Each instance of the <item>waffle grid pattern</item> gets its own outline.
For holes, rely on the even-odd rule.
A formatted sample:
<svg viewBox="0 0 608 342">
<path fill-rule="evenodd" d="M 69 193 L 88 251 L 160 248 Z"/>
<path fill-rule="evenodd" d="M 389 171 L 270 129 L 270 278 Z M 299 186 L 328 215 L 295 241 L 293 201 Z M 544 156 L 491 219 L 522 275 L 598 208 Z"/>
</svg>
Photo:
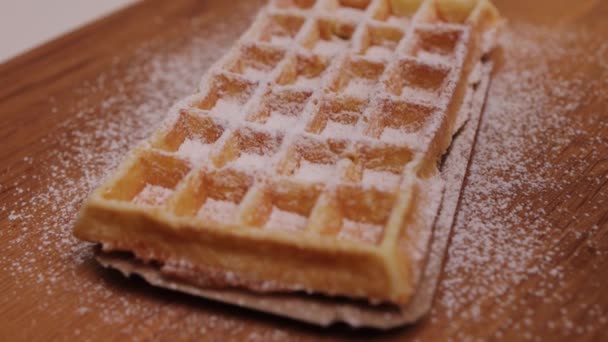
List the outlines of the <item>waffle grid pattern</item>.
<svg viewBox="0 0 608 342">
<path fill-rule="evenodd" d="M 355 1 L 339 3 L 332 1 L 304 2 L 289 5 L 276 1 L 259 18 L 240 44 L 203 81 L 200 93 L 191 100 L 192 108 L 181 111 L 177 119 L 152 144 L 152 149 L 141 154 L 134 166 L 151 165 L 142 174 L 140 192 L 133 197 L 133 203 L 158 206 L 166 205 L 179 215 L 191 215 L 220 224 L 239 224 L 249 227 L 314 232 L 365 243 L 380 244 L 399 190 L 408 191 L 411 185 L 404 176 L 416 155 L 427 152 L 430 141 L 440 126 L 463 64 L 469 28 L 465 25 L 447 24 L 422 13 L 410 20 L 392 15 L 386 1 Z M 156 179 L 164 184 L 153 184 Z"/>
<path fill-rule="evenodd" d="M 447 147 L 460 104 L 458 90 L 467 70 L 474 39 L 472 24 L 447 22 L 438 14 L 434 0 L 425 0 L 411 16 L 394 14 L 389 0 L 274 0 L 265 8 L 231 51 L 204 76 L 198 92 L 178 104 L 175 113 L 153 137 L 136 149 L 111 180 L 101 188 L 97 202 L 121 203 L 114 208 L 129 207 L 144 211 L 154 210 L 185 220 L 198 229 L 256 230 L 269 239 L 278 237 L 311 242 L 311 247 L 319 247 L 325 239 L 345 250 L 374 251 L 393 264 L 393 251 L 400 246 L 410 204 L 415 200 L 417 183 L 432 176 L 434 172 L 425 174 L 421 170 L 429 167 L 436 172 L 436 161 Z"/>
</svg>

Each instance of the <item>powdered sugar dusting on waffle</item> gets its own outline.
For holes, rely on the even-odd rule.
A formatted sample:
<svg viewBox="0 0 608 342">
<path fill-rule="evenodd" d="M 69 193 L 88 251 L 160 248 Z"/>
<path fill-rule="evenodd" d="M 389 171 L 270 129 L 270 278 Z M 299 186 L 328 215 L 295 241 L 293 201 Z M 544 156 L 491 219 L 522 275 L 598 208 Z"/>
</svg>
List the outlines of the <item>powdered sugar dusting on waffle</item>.
<svg viewBox="0 0 608 342">
<path fill-rule="evenodd" d="M 313 51 L 318 54 L 326 56 L 332 57 L 342 52 L 348 45 L 346 42 L 338 38 L 331 38 L 331 40 L 321 40 L 316 43 Z"/>
<path fill-rule="evenodd" d="M 224 200 L 217 200 L 212 198 L 208 198 L 197 214 L 197 216 L 205 220 L 211 220 L 211 221 L 228 223 L 232 222 L 238 207 L 236 203 Z"/>
<path fill-rule="evenodd" d="M 298 76 L 294 83 L 294 86 L 297 86 L 305 88 L 310 89 L 320 86 L 320 79 L 318 78 L 310 78 L 303 76 Z"/>
<path fill-rule="evenodd" d="M 359 78 L 350 81 L 344 90 L 344 93 L 348 95 L 363 98 L 370 94 L 373 90 L 374 85 L 375 81 Z"/>
<path fill-rule="evenodd" d="M 203 79 L 200 88 L 201 108 L 210 111 L 196 114 L 223 120 L 227 127 L 215 141 L 203 146 L 189 140 L 183 142 L 176 153 L 197 165 L 204 163 L 210 153 L 215 168 L 229 167 L 243 171 L 257 170 L 257 177 L 273 179 L 277 173 L 297 181 L 320 184 L 329 196 L 339 184 L 353 183 L 365 193 L 370 188 L 389 190 L 398 187 L 403 169 L 394 173 L 366 169 L 358 176 L 347 168 L 343 172 L 337 169 L 342 160 L 350 160 L 351 146 L 361 143 L 370 148 L 388 142 L 420 154 L 442 152 L 429 150 L 429 145 L 434 136 L 447 133 L 437 131 L 446 117 L 445 106 L 452 95 L 466 49 L 466 26 L 453 24 L 447 25 L 425 16 L 403 21 L 382 21 L 384 8 L 377 0 L 370 5 L 330 5 L 324 0 L 302 12 L 298 10 L 284 12 L 293 5 L 279 4 L 271 5 L 259 18 L 261 31 L 252 31 L 221 61 Z M 327 95 L 346 96 L 350 99 L 343 104 L 319 104 Z M 274 212 L 259 224 L 278 220 L 289 213 Z M 306 145 L 297 145 L 303 132 L 312 133 Z M 430 110 L 420 107 L 415 103 L 431 103 L 439 110 Z M 257 127 L 250 133 L 240 133 L 243 127 Z M 276 134 L 281 135 L 279 140 L 270 137 Z M 301 224 L 300 220 L 294 219 L 293 225 Z M 280 225 L 289 226 L 287 220 Z"/>
<path fill-rule="evenodd" d="M 148 184 L 143 189 L 132 201 L 136 204 L 140 205 L 149 206 L 159 206 L 165 203 L 168 198 L 170 197 L 173 192 L 172 190 L 161 186 L 152 185 Z"/>
<path fill-rule="evenodd" d="M 368 48 L 366 52 L 366 56 L 371 59 L 386 60 L 392 57 L 392 53 L 391 49 L 388 48 L 383 46 L 373 46 Z"/>
<path fill-rule="evenodd" d="M 243 153 L 237 158 L 230 162 L 229 166 L 243 171 L 266 169 L 265 168 L 269 160 L 265 157 L 261 155 L 250 153 Z"/>
<path fill-rule="evenodd" d="M 180 146 L 176 154 L 180 157 L 184 158 L 193 162 L 200 165 L 203 161 L 208 160 L 208 157 L 211 150 L 211 145 L 203 143 L 197 140 L 193 139 L 186 139 Z"/>
<path fill-rule="evenodd" d="M 321 134 L 328 137 L 341 138 L 346 138 L 351 137 L 354 135 L 361 134 L 357 130 L 355 126 L 342 124 L 334 121 L 328 121 L 325 126 Z"/>
<path fill-rule="evenodd" d="M 269 218 L 266 224 L 266 228 L 271 230 L 290 231 L 296 231 L 305 229 L 307 225 L 307 218 L 299 214 L 276 208 L 274 208 L 271 213 Z"/>
<path fill-rule="evenodd" d="M 338 238 L 348 240 L 350 241 L 363 242 L 374 244 L 379 242 L 383 231 L 383 227 L 379 225 L 358 222 L 346 219 L 343 219 L 343 226 L 339 234 L 338 233 Z"/>
<path fill-rule="evenodd" d="M 390 190 L 397 188 L 399 185 L 401 178 L 399 174 L 394 174 L 389 172 L 385 172 L 372 170 L 364 170 L 362 180 L 362 184 L 369 186 L 372 186 L 383 189 Z"/>
<path fill-rule="evenodd" d="M 310 183 L 323 182 L 329 180 L 332 175 L 335 171 L 331 165 L 323 164 L 312 163 L 306 160 L 302 160 L 297 170 L 293 175 L 293 177 L 304 182 L 312 182 Z"/>
<path fill-rule="evenodd" d="M 236 102 L 222 99 L 219 99 L 216 104 L 211 111 L 211 114 L 221 117 L 239 117 L 242 112 L 242 105 Z"/>
<path fill-rule="evenodd" d="M 294 116 L 286 115 L 280 113 L 280 112 L 275 111 L 270 114 L 270 117 L 264 123 L 266 127 L 279 130 L 283 130 L 289 127 L 293 127 L 298 124 L 298 118 Z"/>
</svg>

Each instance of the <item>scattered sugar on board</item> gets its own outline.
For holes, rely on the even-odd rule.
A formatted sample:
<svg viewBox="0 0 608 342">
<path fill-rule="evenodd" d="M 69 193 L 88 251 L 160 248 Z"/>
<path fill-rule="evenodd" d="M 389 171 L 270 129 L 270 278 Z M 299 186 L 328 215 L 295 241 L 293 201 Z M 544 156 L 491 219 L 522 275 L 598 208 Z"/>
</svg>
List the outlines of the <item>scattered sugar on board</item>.
<svg viewBox="0 0 608 342">
<path fill-rule="evenodd" d="M 535 319 L 534 300 L 553 307 L 572 302 L 563 292 L 567 273 L 575 270 L 553 265 L 564 253 L 562 244 L 568 240 L 581 241 L 605 232 L 606 228 L 593 223 L 594 218 L 575 213 L 565 204 L 554 211 L 566 221 L 588 220 L 589 231 L 568 232 L 567 227 L 553 227 L 547 203 L 534 203 L 535 194 L 561 191 L 587 169 L 583 158 L 575 168 L 558 171 L 565 177 L 555 178 L 557 166 L 548 157 L 559 153 L 583 134 L 576 126 L 593 115 L 571 115 L 585 99 L 608 87 L 606 74 L 590 84 L 583 82 L 585 70 L 551 70 L 552 61 L 565 58 L 580 58 L 580 65 L 606 64 L 605 54 L 608 44 L 599 45 L 594 55 L 571 56 L 568 44 L 579 35 L 558 34 L 532 27 L 520 27 L 507 33 L 502 40 L 507 61 L 494 81 L 482 126 L 438 298 L 430 317 L 431 324 L 442 316 L 467 318 L 470 325 L 497 320 L 515 310 L 522 314 L 519 320 L 508 319 L 495 337 L 504 336 L 511 329 L 527 330 Z M 79 315 L 94 317 L 126 334 L 144 333 L 153 327 L 187 338 L 215 330 L 246 340 L 286 340 L 290 333 L 284 328 L 246 318 L 250 325 L 245 331 L 241 313 L 218 306 L 210 312 L 196 309 L 199 305 L 216 307 L 205 301 L 199 302 L 189 297 L 167 301 L 131 293 L 131 289 L 94 268 L 90 245 L 75 241 L 71 234 L 74 219 L 84 198 L 122 158 L 128 149 L 155 130 L 169 107 L 179 98 L 192 92 L 207 67 L 223 53 L 235 36 L 197 34 L 185 46 L 167 55 L 153 42 L 141 49 L 125 80 L 117 81 L 111 71 L 101 74 L 96 82 L 84 85 L 75 90 L 83 98 L 110 88 L 114 90 L 99 107 L 92 107 L 84 100 L 72 108 L 58 108 L 51 97 L 48 104 L 51 112 L 70 110 L 78 111 L 73 120 L 64 123 L 66 135 L 46 138 L 40 143 L 53 143 L 52 158 L 59 162 L 41 165 L 35 156 L 24 157 L 23 164 L 43 171 L 22 177 L 13 184 L 1 184 L 0 189 L 8 188 L 15 203 L 0 210 L 9 222 L 9 227 L 0 231 L 3 236 L 11 239 L 0 257 L 0 265 L 19 283 L 7 295 L 16 298 L 21 296 L 20 289 L 37 290 L 39 299 L 34 308 L 49 315 L 60 314 L 64 306 L 55 306 L 53 299 L 60 294 Z M 608 323 L 608 311 L 597 304 L 564 305 L 554 320 L 547 321 L 546 328 L 564 335 L 581 335 Z M 532 299 L 523 300 L 509 292 L 515 285 L 533 279 L 537 281 L 528 293 Z M 587 142 L 585 152 L 592 155 L 607 141 L 599 136 Z M 586 241 L 575 253 L 607 253 L 600 247 Z M 541 255 L 542 239 L 555 241 L 555 248 Z M 529 68 L 517 70 L 510 60 L 529 61 Z M 550 101 L 559 101 L 561 111 L 548 112 Z M 42 192 L 24 185 L 25 181 L 45 185 Z M 556 80 L 552 89 L 543 88 L 546 76 Z M 132 83 L 138 83 L 136 94 L 122 92 Z M 83 327 L 75 335 L 95 332 L 95 327 Z M 575 322 L 568 313 L 576 309 L 582 318 Z M 606 176 L 591 176 L 590 182 L 606 182 Z M 26 242 L 37 247 L 29 250 L 20 248 Z M 461 328 L 456 337 L 468 338 Z M 598 129 L 606 129 L 606 120 L 599 123 Z M 595 289 L 602 284 L 591 282 L 589 286 Z M 531 139 L 537 144 L 533 146 L 524 145 Z M 570 89 L 580 89 L 573 98 Z M 526 331 L 525 338 L 538 337 Z M 606 206 L 606 202 L 597 202 L 596 207 Z M 104 118 L 95 115 L 100 112 L 107 113 Z M 582 197 L 582 193 L 562 196 Z M 82 276 L 97 271 L 97 276 Z"/>
<path fill-rule="evenodd" d="M 556 32 L 520 24 L 501 38 L 505 63 L 493 81 L 481 126 L 467 183 L 450 246 L 438 297 L 430 318 L 431 322 L 442 319 L 459 318 L 451 323 L 458 339 L 470 338 L 464 331 L 483 332 L 484 326 L 499 324 L 494 338 L 515 337 L 534 340 L 544 336 L 548 332 L 556 336 L 581 336 L 606 324 L 608 309 L 592 303 L 580 303 L 587 308 L 574 307 L 579 295 L 567 291 L 569 275 L 578 271 L 575 261 L 559 266 L 555 264 L 564 260 L 569 252 L 603 254 L 598 245 L 588 249 L 588 238 L 606 230 L 606 224 L 594 230 L 594 224 L 602 218 L 573 210 L 571 196 L 586 198 L 584 185 L 578 194 L 563 194 L 563 190 L 575 183 L 601 184 L 608 180 L 608 173 L 595 174 L 588 172 L 594 160 L 602 160 L 602 146 L 607 146 L 608 142 L 600 133 L 608 128 L 608 118 L 600 112 L 580 111 L 606 88 L 606 73 L 595 78 L 584 74 L 606 60 L 601 54 L 574 54 L 569 46 L 582 37 L 602 51 L 608 46 L 596 37 L 585 36 L 584 32 Z M 548 308 L 561 311 L 543 327 L 535 318 Z M 597 137 L 582 130 L 587 120 L 594 120 L 598 126 Z M 589 222 L 587 231 L 574 231 L 569 222 Z M 591 209 L 608 208 L 605 196 L 599 196 Z M 579 61 L 570 68 L 563 70 L 556 66 L 568 59 Z M 562 169 L 566 152 L 577 153 L 568 157 L 572 169 Z M 601 284 L 597 281 L 588 283 L 587 290 L 599 291 Z M 513 294 L 518 285 L 524 286 L 527 296 Z M 590 136 L 577 150 L 572 144 Z M 543 198 L 557 198 L 553 203 L 543 202 Z M 554 81 L 547 89 L 547 79 Z M 547 250 L 546 243 L 554 247 Z M 575 323 L 571 317 L 579 317 Z M 536 330 L 531 331 L 533 321 Z"/>
</svg>

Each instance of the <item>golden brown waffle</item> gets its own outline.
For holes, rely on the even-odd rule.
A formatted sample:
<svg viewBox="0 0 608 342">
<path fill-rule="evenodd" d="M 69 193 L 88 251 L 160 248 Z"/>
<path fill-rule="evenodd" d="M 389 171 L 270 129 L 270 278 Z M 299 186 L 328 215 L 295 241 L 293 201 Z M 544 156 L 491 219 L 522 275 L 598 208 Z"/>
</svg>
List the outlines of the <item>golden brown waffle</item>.
<svg viewBox="0 0 608 342">
<path fill-rule="evenodd" d="M 415 291 L 428 253 L 432 228 L 441 200 L 443 182 L 437 171 L 438 160 L 448 147 L 457 127 L 457 116 L 464 101 L 471 72 L 484 53 L 484 35 L 494 29 L 499 15 L 488 1 L 438 0 L 416 1 L 392 0 L 277 0 L 268 5 L 232 50 L 206 73 L 199 92 L 179 103 L 161 129 L 131 152 L 114 176 L 92 194 L 82 211 L 74 232 L 79 238 L 101 243 L 105 250 L 131 251 L 137 259 L 156 262 L 165 274 L 207 286 L 238 287 L 265 292 L 300 291 L 406 305 Z"/>
</svg>

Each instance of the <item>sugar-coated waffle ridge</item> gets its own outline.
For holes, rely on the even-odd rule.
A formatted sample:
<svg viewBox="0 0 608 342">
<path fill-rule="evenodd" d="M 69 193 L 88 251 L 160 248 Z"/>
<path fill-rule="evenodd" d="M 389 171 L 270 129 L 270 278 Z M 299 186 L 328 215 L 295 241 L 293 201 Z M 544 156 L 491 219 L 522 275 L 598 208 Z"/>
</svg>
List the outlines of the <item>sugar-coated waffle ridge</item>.
<svg viewBox="0 0 608 342">
<path fill-rule="evenodd" d="M 276 0 L 269 3 L 229 53 L 206 72 L 198 92 L 177 104 L 165 124 L 149 139 L 133 150 L 117 171 L 85 204 L 74 232 L 80 238 L 101 243 L 105 250 L 131 251 L 137 259 L 159 263 L 163 272 L 198 284 L 247 288 L 256 291 L 301 291 L 406 305 L 414 293 L 425 260 L 434 220 L 440 205 L 443 184 L 436 169 L 455 132 L 458 113 L 463 103 L 470 75 L 484 53 L 484 36 L 495 27 L 499 15 L 488 1 L 405 0 Z"/>
</svg>

